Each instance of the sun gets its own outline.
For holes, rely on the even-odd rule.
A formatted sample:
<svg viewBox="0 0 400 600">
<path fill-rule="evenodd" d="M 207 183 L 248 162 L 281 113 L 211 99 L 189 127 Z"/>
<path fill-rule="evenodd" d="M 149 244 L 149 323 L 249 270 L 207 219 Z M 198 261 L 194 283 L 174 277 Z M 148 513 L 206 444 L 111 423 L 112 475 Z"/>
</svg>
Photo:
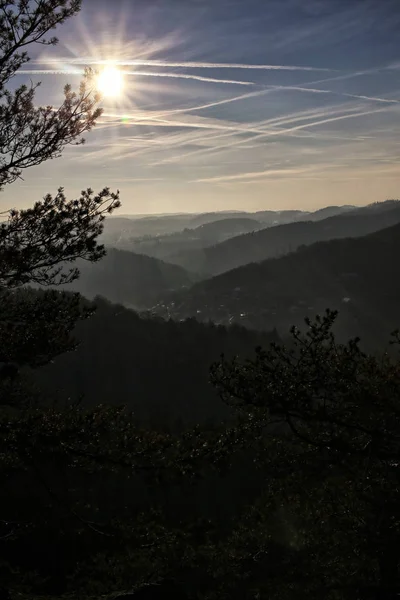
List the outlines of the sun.
<svg viewBox="0 0 400 600">
<path fill-rule="evenodd" d="M 115 98 L 120 97 L 124 86 L 124 79 L 122 71 L 116 67 L 112 65 L 106 65 L 99 74 L 97 78 L 97 89 L 103 96 L 108 97 L 113 97 Z"/>
</svg>

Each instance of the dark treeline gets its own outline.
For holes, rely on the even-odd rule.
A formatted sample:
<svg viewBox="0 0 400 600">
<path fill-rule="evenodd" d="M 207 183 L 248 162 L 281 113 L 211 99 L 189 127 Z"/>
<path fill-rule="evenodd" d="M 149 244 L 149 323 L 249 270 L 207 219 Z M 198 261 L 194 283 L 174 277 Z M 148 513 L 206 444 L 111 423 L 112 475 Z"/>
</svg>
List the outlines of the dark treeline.
<svg viewBox="0 0 400 600">
<path fill-rule="evenodd" d="M 227 408 L 221 401 L 209 382 L 209 367 L 222 354 L 229 356 L 253 356 L 255 347 L 279 340 L 276 334 L 253 332 L 239 326 L 226 327 L 200 323 L 194 319 L 178 322 L 139 314 L 98 297 L 94 303 L 97 308 L 92 317 L 77 324 L 74 335 L 79 344 L 75 351 L 58 357 L 52 363 L 37 372 L 36 379 L 50 392 L 60 398 L 83 398 L 83 404 L 93 406 L 99 403 L 118 405 L 125 404 L 143 421 L 162 428 L 210 422 L 228 415 Z"/>
</svg>

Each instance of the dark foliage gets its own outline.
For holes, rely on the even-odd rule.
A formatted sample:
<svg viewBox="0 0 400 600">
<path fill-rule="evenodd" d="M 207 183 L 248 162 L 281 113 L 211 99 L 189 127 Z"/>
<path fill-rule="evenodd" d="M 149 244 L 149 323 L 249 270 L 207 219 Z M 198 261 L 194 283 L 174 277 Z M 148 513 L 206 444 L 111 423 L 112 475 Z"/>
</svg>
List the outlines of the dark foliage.
<svg viewBox="0 0 400 600">
<path fill-rule="evenodd" d="M 34 292 L 28 289 L 15 291 L 5 290 L 0 295 L 0 363 L 13 363 L 19 366 L 37 367 L 46 364 L 60 354 L 75 349 L 75 343 L 70 336 L 78 320 L 91 314 L 93 309 L 83 307 L 79 296 L 65 293 L 61 294 L 55 291 Z"/>
<path fill-rule="evenodd" d="M 95 195 L 92 189 L 83 191 L 79 199 L 67 201 L 62 187 L 54 197 L 49 194 L 41 201 L 36 202 L 32 209 L 18 211 L 14 210 L 10 211 L 8 219 L 0 225 L 0 285 L 8 288 L 28 283 L 35 283 L 43 285 L 58 285 L 73 281 L 78 277 L 79 271 L 76 267 L 66 270 L 62 263 L 70 263 L 79 258 L 93 262 L 97 261 L 105 255 L 104 246 L 97 243 L 97 238 L 102 231 L 105 216 L 112 213 L 120 205 L 118 194 L 113 193 L 107 188 Z"/>
<path fill-rule="evenodd" d="M 93 317 L 78 324 L 73 336 L 80 342 L 76 351 L 59 357 L 37 374 L 37 381 L 50 392 L 64 398 L 83 396 L 85 404 L 92 406 L 99 403 L 126 404 L 140 419 L 157 427 L 167 428 L 185 424 L 204 423 L 227 416 L 228 412 L 209 384 L 209 367 L 223 351 L 227 356 L 251 356 L 257 344 L 267 345 L 272 341 L 279 341 L 275 334 L 259 334 L 240 327 L 217 327 L 213 324 L 201 324 L 193 319 L 180 323 L 142 316 L 121 306 L 112 305 L 104 300 L 96 299 L 97 310 Z"/>
<path fill-rule="evenodd" d="M 141 588 L 132 594 L 117 595 L 116 600 L 165 600 L 169 598 L 176 600 L 186 600 L 187 596 L 175 582 L 171 581 L 161 581 L 163 582 L 146 585 Z"/>
<path fill-rule="evenodd" d="M 251 413 L 252 438 L 265 486 L 264 495 L 248 514 L 243 526 L 232 539 L 237 555 L 227 543 L 226 559 L 231 565 L 246 571 L 249 548 L 257 548 L 260 570 L 246 572 L 247 589 L 253 586 L 266 598 L 348 598 L 394 600 L 400 592 L 400 523 L 399 500 L 400 487 L 398 463 L 400 454 L 399 417 L 400 372 L 398 359 L 392 360 L 386 354 L 377 358 L 364 354 L 355 339 L 344 345 L 338 344 L 331 331 L 337 314 L 328 310 L 324 318 L 317 318 L 315 322 L 306 321 L 307 329 L 305 334 L 293 327 L 291 349 L 275 344 L 268 350 L 258 350 L 257 359 L 244 362 L 223 360 L 213 367 L 213 380 L 225 400 L 247 414 Z M 270 572 L 271 544 L 275 539 L 282 550 L 275 549 L 276 568 Z M 279 534 L 270 517 L 273 513 L 284 527 Z"/>
</svg>

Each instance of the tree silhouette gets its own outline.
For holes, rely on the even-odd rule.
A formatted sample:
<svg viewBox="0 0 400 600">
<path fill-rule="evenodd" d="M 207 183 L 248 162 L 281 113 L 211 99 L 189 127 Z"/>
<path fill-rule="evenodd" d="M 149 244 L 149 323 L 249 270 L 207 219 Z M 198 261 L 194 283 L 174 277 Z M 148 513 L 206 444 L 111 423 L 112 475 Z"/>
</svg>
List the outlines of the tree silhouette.
<svg viewBox="0 0 400 600">
<path fill-rule="evenodd" d="M 70 85 L 65 85 L 64 100 L 59 107 L 34 105 L 36 86 L 21 85 L 11 92 L 9 84 L 22 66 L 29 61 L 28 47 L 36 44 L 55 45 L 58 38 L 47 36 L 57 27 L 79 11 L 81 4 L 80 0 L 0 0 L 0 189 L 22 177 L 23 170 L 60 156 L 66 145 L 85 143 L 81 135 L 93 128 L 102 111 L 98 106 L 100 97 L 94 88 L 94 72 L 86 70 L 78 90 L 74 91 Z M 68 201 L 61 187 L 55 195 L 48 194 L 30 209 L 21 211 L 10 210 L 0 229 L 0 286 L 7 287 L 33 282 L 43 284 L 54 284 L 66 282 L 79 276 L 75 269 L 61 275 L 61 263 L 70 262 L 78 258 L 96 261 L 104 255 L 104 248 L 96 243 L 96 239 L 101 232 L 104 217 L 119 206 L 118 193 L 113 193 L 107 188 L 96 194 L 90 189 L 83 191 L 79 199 Z"/>
<path fill-rule="evenodd" d="M 212 379 L 224 400 L 248 417 L 247 436 L 234 442 L 256 449 L 259 463 L 266 480 L 265 497 L 247 520 L 246 528 L 231 538 L 236 550 L 247 546 L 253 549 L 244 553 L 250 560 L 258 545 L 260 570 L 270 597 L 284 597 L 285 585 L 300 597 L 349 598 L 395 600 L 400 592 L 400 485 L 399 474 L 400 446 L 400 364 L 397 357 L 368 355 L 362 352 L 357 339 L 345 344 L 338 344 L 331 330 L 338 313 L 327 310 L 326 316 L 306 321 L 306 333 L 293 327 L 290 345 L 272 344 L 269 350 L 258 349 L 256 359 L 244 362 L 222 360 L 212 368 Z M 280 548 L 286 547 L 286 583 L 276 569 L 265 579 L 276 524 L 271 522 L 271 516 L 284 515 L 285 527 L 278 536 Z M 234 553 L 228 542 L 226 553 Z M 395 333 L 393 343 L 398 345 L 399 339 Z"/>
</svg>

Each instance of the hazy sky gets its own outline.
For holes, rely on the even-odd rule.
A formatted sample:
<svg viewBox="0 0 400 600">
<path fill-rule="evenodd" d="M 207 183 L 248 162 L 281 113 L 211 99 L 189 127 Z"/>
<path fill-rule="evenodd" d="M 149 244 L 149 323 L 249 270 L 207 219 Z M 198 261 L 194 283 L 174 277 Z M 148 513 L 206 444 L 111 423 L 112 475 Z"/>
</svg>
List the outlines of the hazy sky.
<svg viewBox="0 0 400 600">
<path fill-rule="evenodd" d="M 58 104 L 66 81 L 77 86 L 81 67 L 108 59 L 118 60 L 125 73 L 125 92 L 120 99 L 103 101 L 104 115 L 84 147 L 68 148 L 62 158 L 25 172 L 24 181 L 7 188 L 1 197 L 9 205 L 22 207 L 63 185 L 70 196 L 89 186 L 98 189 L 106 185 L 120 189 L 124 213 L 187 212 L 234 209 L 257 210 L 261 209 L 316 208 L 329 204 L 363 204 L 400 196 L 400 0 L 83 0 L 83 11 L 57 32 L 61 42 L 57 48 L 44 48 L 17 78 L 19 84 L 30 78 L 43 81 L 37 101 Z"/>
</svg>

